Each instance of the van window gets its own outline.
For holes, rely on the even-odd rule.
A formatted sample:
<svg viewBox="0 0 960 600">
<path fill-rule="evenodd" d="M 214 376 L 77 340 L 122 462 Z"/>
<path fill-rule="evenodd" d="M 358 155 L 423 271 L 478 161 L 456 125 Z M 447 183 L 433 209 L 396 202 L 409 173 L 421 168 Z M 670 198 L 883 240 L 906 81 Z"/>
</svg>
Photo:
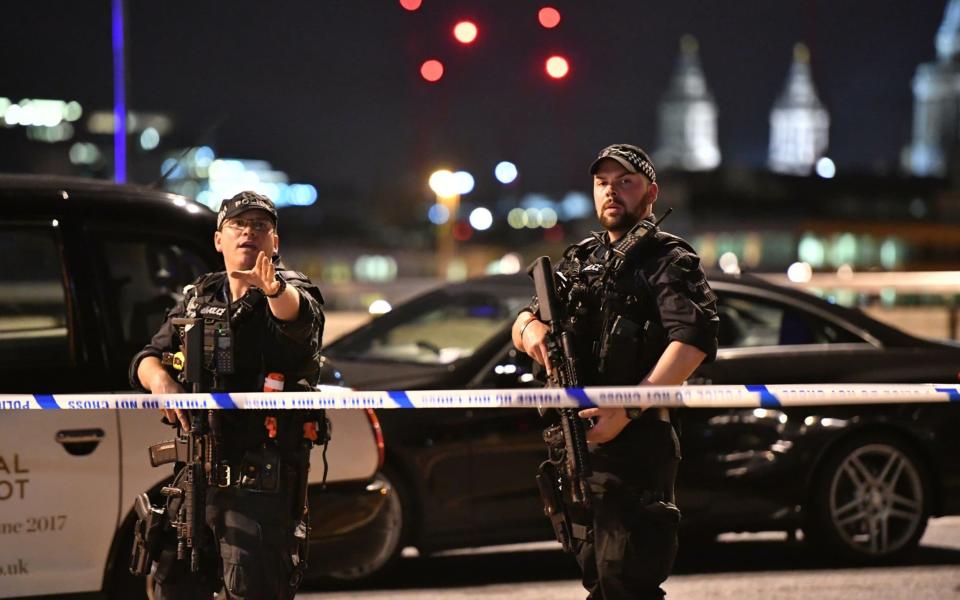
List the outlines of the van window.
<svg viewBox="0 0 960 600">
<path fill-rule="evenodd" d="M 108 302 L 112 304 L 123 347 L 128 350 L 139 350 L 151 339 L 165 319 L 167 311 L 172 308 L 182 296 L 182 289 L 202 274 L 212 270 L 198 254 L 184 244 L 169 240 L 142 239 L 137 241 L 113 240 L 104 241 L 102 246 L 107 275 Z"/>
<path fill-rule="evenodd" d="M 58 242 L 53 227 L 29 227 L 0 225 L 0 367 L 35 366 L 41 364 L 54 367 L 67 365 L 69 359 L 69 343 L 67 313 L 61 262 Z"/>
</svg>

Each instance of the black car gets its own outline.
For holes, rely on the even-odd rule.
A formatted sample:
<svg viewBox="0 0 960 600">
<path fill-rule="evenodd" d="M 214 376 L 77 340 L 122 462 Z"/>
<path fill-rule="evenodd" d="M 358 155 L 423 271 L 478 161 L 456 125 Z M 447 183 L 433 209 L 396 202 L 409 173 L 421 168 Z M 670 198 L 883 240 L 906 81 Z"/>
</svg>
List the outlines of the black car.
<svg viewBox="0 0 960 600">
<path fill-rule="evenodd" d="M 765 409 L 687 409 L 678 411 L 683 457 L 678 485 L 683 534 L 705 539 L 723 531 L 801 530 L 845 557 L 868 562 L 896 557 L 916 546 L 930 516 L 960 513 L 960 407 L 955 403 Z M 400 496 L 404 518 L 401 545 L 410 543 L 424 552 L 452 547 L 550 539 L 551 533 L 534 485 L 535 468 L 544 457 L 540 418 L 535 410 L 511 409 L 443 409 L 378 412 L 388 450 L 384 472 Z M 719 298 L 720 325 L 718 359 L 699 368 L 689 383 L 748 384 L 895 382 L 955 382 L 960 364 L 960 347 L 916 338 L 847 308 L 748 276 L 714 275 L 710 281 Z M 335 342 L 325 351 L 349 385 L 358 389 L 446 389 L 536 386 L 529 358 L 511 348 L 510 327 L 518 311 L 530 301 L 532 284 L 525 275 L 489 277 L 442 287 L 403 304 Z"/>
<path fill-rule="evenodd" d="M 182 287 L 202 273 L 223 268 L 211 241 L 216 218 L 208 209 L 185 198 L 138 186 L 121 186 L 89 180 L 23 176 L 0 177 L 0 393 L 58 394 L 128 392 L 127 368 L 131 358 L 158 328 Z M 148 462 L 147 446 L 173 436 L 154 411 L 82 410 L 40 411 L 0 410 L 0 553 L 3 597 L 104 591 L 121 599 L 145 596 L 144 580 L 127 574 L 133 522 L 133 498 L 143 490 L 156 494 L 172 475 L 169 467 L 153 469 Z M 376 474 L 383 452 L 373 412 L 331 411 L 334 433 L 328 452 L 330 471 L 325 491 L 318 485 L 323 475 L 321 450 L 316 448 L 311 473 L 311 575 L 336 574 L 339 570 L 374 569 L 384 561 L 384 548 L 394 548 L 389 489 Z M 4 572 L 12 563 L 17 571 Z"/>
</svg>

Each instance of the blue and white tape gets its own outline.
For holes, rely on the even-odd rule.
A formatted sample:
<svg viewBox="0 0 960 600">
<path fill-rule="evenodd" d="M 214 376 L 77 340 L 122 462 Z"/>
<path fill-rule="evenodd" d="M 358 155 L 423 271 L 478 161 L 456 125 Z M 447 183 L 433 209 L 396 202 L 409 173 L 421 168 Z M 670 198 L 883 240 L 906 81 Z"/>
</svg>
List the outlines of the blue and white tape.
<svg viewBox="0 0 960 600">
<path fill-rule="evenodd" d="M 775 408 L 795 406 L 908 403 L 960 403 L 960 384 L 798 384 L 794 385 L 722 385 L 656 386 L 523 389 L 370 391 L 354 391 L 342 388 L 327 388 L 312 392 L 184 394 L 68 394 L 56 395 L 0 394 L 0 410 L 93 410 L 174 408 L 191 409 L 334 409 L 501 408 L 624 406 L 642 407 L 649 406 L 703 408 Z"/>
</svg>

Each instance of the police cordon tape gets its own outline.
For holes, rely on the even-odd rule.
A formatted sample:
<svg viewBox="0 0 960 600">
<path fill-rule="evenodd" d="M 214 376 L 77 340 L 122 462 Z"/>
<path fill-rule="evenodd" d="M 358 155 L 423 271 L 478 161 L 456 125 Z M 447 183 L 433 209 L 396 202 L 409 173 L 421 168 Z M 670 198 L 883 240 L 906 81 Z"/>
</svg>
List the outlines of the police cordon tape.
<svg viewBox="0 0 960 600">
<path fill-rule="evenodd" d="M 960 384 L 797 384 L 793 385 L 708 385 L 505 389 L 470 390 L 353 391 L 346 388 L 328 387 L 312 392 L 173 394 L 154 395 L 137 393 L 40 395 L 36 394 L 0 394 L 0 410 L 40 409 L 45 410 L 174 409 L 338 409 L 507 408 L 623 406 L 642 407 L 648 406 L 702 408 L 778 408 L 796 406 L 909 403 L 937 403 L 960 402 Z"/>
</svg>

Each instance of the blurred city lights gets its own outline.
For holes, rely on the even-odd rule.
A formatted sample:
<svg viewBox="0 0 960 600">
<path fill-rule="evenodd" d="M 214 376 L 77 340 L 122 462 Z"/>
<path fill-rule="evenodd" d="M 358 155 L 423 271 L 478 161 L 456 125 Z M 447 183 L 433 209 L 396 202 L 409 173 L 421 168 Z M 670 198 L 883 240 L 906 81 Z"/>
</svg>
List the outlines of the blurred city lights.
<svg viewBox="0 0 960 600">
<path fill-rule="evenodd" d="M 515 229 L 522 229 L 525 225 L 525 210 L 521 208 L 514 208 L 509 211 L 507 218 L 509 226 Z"/>
<path fill-rule="evenodd" d="M 455 193 L 461 195 L 466 195 L 473 191 L 475 185 L 475 181 L 472 175 L 466 171 L 458 171 L 453 174 Z"/>
<path fill-rule="evenodd" d="M 788 267 L 787 276 L 790 281 L 796 283 L 806 283 L 810 281 L 812 277 L 812 269 L 811 265 L 805 262 L 795 262 Z"/>
<path fill-rule="evenodd" d="M 405 9 L 409 11 L 415 11 L 420 8 L 423 0 L 400 0 L 400 5 Z"/>
<path fill-rule="evenodd" d="M 491 211 L 483 207 L 479 207 L 470 212 L 469 219 L 470 225 L 475 229 L 481 231 L 487 230 L 492 226 L 493 218 Z"/>
<path fill-rule="evenodd" d="M 589 216 L 594 207 L 592 201 L 586 194 L 576 191 L 571 191 L 566 194 L 561 202 L 559 207 L 562 218 L 566 220 L 577 219 Z"/>
<path fill-rule="evenodd" d="M 421 65 L 420 72 L 423 79 L 431 83 L 439 81 L 442 77 L 444 72 L 443 64 L 439 60 L 431 59 L 426 61 Z"/>
<path fill-rule="evenodd" d="M 454 224 L 452 234 L 455 240 L 463 242 L 469 240 L 473 234 L 473 230 L 467 222 L 459 221 Z"/>
<path fill-rule="evenodd" d="M 820 177 L 828 179 L 833 178 L 836 173 L 835 163 L 829 157 L 821 157 L 816 163 L 816 172 Z"/>
<path fill-rule="evenodd" d="M 92 143 L 77 142 L 72 145 L 69 152 L 69 159 L 72 164 L 79 165 L 92 165 L 100 159 L 101 155 L 99 149 Z"/>
<path fill-rule="evenodd" d="M 159 144 L 160 140 L 160 136 L 157 130 L 152 127 L 148 127 L 140 134 L 140 145 L 142 149 L 147 151 L 155 149 Z"/>
<path fill-rule="evenodd" d="M 806 234 L 801 240 L 798 247 L 798 258 L 802 261 L 819 268 L 823 265 L 826 259 L 826 250 L 822 241 L 812 234 Z"/>
<path fill-rule="evenodd" d="M 430 222 L 436 225 L 441 225 L 447 222 L 450 217 L 450 212 L 448 208 L 441 204 L 435 202 L 428 210 L 428 218 Z"/>
<path fill-rule="evenodd" d="M 555 79 L 562 79 L 569 73 L 569 65 L 567 60 L 561 56 L 555 55 L 548 58 L 545 64 L 546 71 L 549 76 Z"/>
<path fill-rule="evenodd" d="M 245 190 L 251 190 L 270 197 L 278 208 L 288 206 L 306 206 L 314 204 L 319 196 L 317 190 L 312 184 L 290 183 L 286 173 L 273 169 L 269 162 L 258 160 L 245 160 L 216 158 L 212 149 L 206 146 L 191 149 L 185 153 L 177 153 L 180 159 L 169 157 L 163 161 L 160 172 L 167 177 L 167 188 L 177 193 L 190 197 L 214 210 L 218 209 L 222 200 Z"/>
<path fill-rule="evenodd" d="M 511 274 L 518 273 L 521 268 L 521 256 L 516 253 L 508 253 L 500 259 L 499 264 L 500 272 L 504 274 Z"/>
<path fill-rule="evenodd" d="M 558 10 L 552 7 L 547 6 L 540 9 L 538 13 L 538 18 L 539 22 L 544 28 L 551 29 L 557 26 L 560 22 L 561 16 Z"/>
<path fill-rule="evenodd" d="M 355 277 L 359 281 L 382 282 L 395 280 L 397 273 L 397 264 L 395 259 L 389 256 L 375 255 L 361 255 L 356 259 L 353 269 Z"/>
<path fill-rule="evenodd" d="M 368 312 L 372 315 L 380 315 L 385 314 L 391 311 L 392 307 L 389 302 L 383 299 L 377 299 L 370 304 L 368 308 Z"/>
<path fill-rule="evenodd" d="M 725 252 L 719 257 L 718 264 L 723 272 L 729 274 L 740 274 L 739 260 L 736 254 L 732 252 Z"/>
<path fill-rule="evenodd" d="M 529 208 L 524 211 L 524 227 L 535 228 L 540 227 L 542 223 L 541 210 L 534 208 Z"/>
<path fill-rule="evenodd" d="M 546 229 L 548 229 L 556 225 L 558 221 L 558 217 L 556 211 L 550 208 L 544 208 L 540 210 L 540 226 Z"/>
<path fill-rule="evenodd" d="M 494 172 L 496 179 L 503 184 L 509 184 L 515 181 L 518 175 L 518 169 L 514 163 L 507 161 L 501 161 L 495 167 Z"/>
<path fill-rule="evenodd" d="M 477 26 L 472 21 L 462 21 L 455 24 L 453 32 L 455 37 L 460 43 L 467 44 L 473 43 L 476 39 L 478 32 Z"/>
<path fill-rule="evenodd" d="M 458 185 L 457 181 L 452 172 L 445 169 L 440 169 L 431 174 L 428 180 L 428 184 L 432 191 L 438 196 L 442 198 L 452 197 L 457 195 Z"/>
</svg>

